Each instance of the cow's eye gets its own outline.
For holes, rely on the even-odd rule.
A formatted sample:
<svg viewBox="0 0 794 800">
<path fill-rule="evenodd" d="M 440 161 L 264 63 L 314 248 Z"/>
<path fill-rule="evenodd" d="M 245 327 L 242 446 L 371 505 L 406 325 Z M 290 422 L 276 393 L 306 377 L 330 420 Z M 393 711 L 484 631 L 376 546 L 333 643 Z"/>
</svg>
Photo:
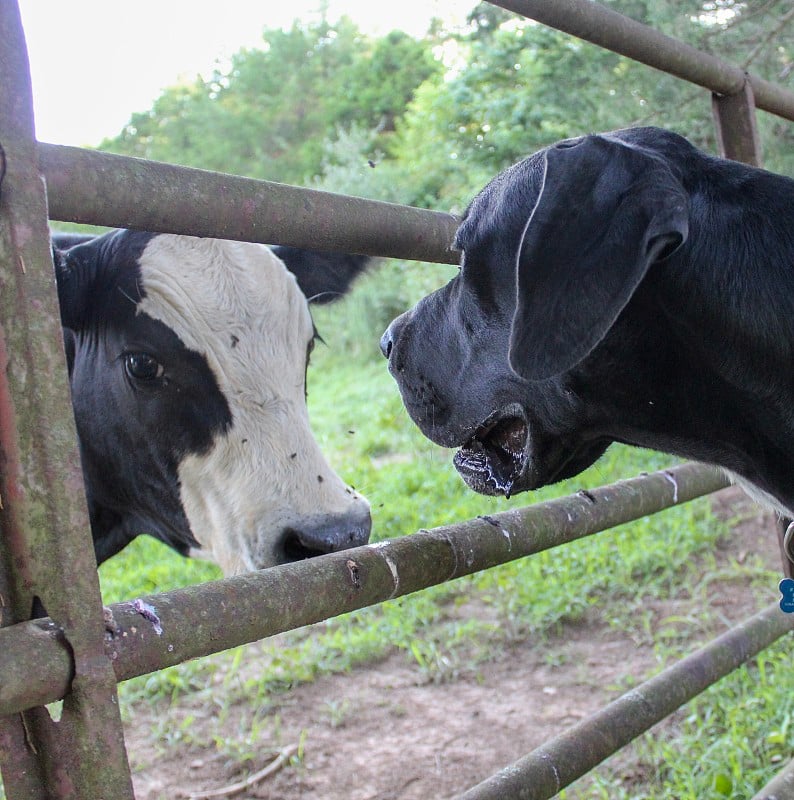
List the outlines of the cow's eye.
<svg viewBox="0 0 794 800">
<path fill-rule="evenodd" d="M 151 381 L 162 377 L 164 370 L 163 366 L 153 357 L 146 353 L 139 352 L 137 353 L 126 353 L 124 357 L 125 368 L 127 373 L 131 378 L 142 381 Z"/>
</svg>

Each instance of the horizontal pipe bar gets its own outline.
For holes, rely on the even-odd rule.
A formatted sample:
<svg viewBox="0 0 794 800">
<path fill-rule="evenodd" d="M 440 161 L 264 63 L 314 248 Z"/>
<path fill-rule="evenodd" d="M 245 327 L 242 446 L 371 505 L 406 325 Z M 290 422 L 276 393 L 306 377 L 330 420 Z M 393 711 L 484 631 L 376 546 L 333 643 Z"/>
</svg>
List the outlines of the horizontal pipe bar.
<svg viewBox="0 0 794 800">
<path fill-rule="evenodd" d="M 591 0 L 490 0 L 496 5 L 693 83 L 723 95 L 734 95 L 742 91 L 746 80 L 751 83 L 757 107 L 787 119 L 794 120 L 794 93 L 754 75 L 747 75 L 743 69 L 703 52 Z"/>
<path fill-rule="evenodd" d="M 723 488 L 728 483 L 721 471 L 700 464 L 684 465 L 558 499 L 362 547 L 111 606 L 113 631 L 106 639 L 106 652 L 120 681 L 358 609 L 582 538 Z M 38 635 L 49 620 L 38 620 L 0 630 L 0 714 L 8 714 L 61 697 L 68 682 L 68 669 L 58 637 Z M 31 687 L 30 672 L 15 665 L 35 663 L 41 683 Z"/>
<path fill-rule="evenodd" d="M 459 254 L 450 247 L 459 221 L 450 214 L 164 163 L 72 147 L 39 143 L 39 165 L 47 184 L 50 217 L 56 220 L 106 226 L 257 242 L 455 264 L 459 263 Z"/>
<path fill-rule="evenodd" d="M 5 703 L 12 691 L 24 695 L 25 708 L 41 706 L 62 698 L 69 692 L 75 673 L 73 654 L 62 629 L 48 617 L 18 624 L 1 629 L 0 640 L 7 653 L 0 660 L 5 661 L 6 657 L 13 662 L 13 668 L 0 675 L 0 715 L 25 710 L 21 708 L 7 709 Z"/>
<path fill-rule="evenodd" d="M 792 759 L 765 787 L 752 798 L 752 800 L 794 800 L 794 759 Z"/>
<path fill-rule="evenodd" d="M 459 800 L 545 800 L 552 797 L 710 686 L 743 664 L 794 628 L 794 615 L 785 613 L 775 604 L 732 628 L 705 646 L 619 698 L 578 724 L 543 744 L 528 755 L 461 795 Z"/>
</svg>

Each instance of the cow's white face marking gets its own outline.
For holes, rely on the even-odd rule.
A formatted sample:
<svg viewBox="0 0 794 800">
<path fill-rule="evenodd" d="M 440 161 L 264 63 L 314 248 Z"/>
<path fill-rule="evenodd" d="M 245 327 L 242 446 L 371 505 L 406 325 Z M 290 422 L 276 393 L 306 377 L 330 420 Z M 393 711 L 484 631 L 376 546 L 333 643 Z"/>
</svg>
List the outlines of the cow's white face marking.
<svg viewBox="0 0 794 800">
<path fill-rule="evenodd" d="M 264 245 L 160 234 L 147 245 L 140 260 L 144 296 L 137 309 L 169 326 L 187 347 L 204 356 L 232 413 L 232 426 L 217 436 L 208 453 L 185 455 L 178 467 L 182 503 L 195 539 L 202 545 L 202 554 L 219 563 L 226 576 L 282 562 L 284 530 L 310 526 L 341 515 L 368 520 L 368 501 L 344 484 L 326 462 L 310 430 L 305 399 L 306 354 L 314 332 L 307 303 L 294 278 L 275 255 Z"/>
</svg>

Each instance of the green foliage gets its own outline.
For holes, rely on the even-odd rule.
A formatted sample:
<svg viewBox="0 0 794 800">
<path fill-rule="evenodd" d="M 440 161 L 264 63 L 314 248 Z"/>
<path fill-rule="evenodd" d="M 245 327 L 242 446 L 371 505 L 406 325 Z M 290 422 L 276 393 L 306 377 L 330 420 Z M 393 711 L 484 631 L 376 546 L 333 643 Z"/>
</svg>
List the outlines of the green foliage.
<svg viewBox="0 0 794 800">
<path fill-rule="evenodd" d="M 629 775 L 622 775 L 620 767 L 604 766 L 566 792 L 565 798 L 608 798 L 612 800 L 636 800 L 650 798 L 674 798 L 678 800 L 696 800 L 727 797 L 733 800 L 750 800 L 773 775 L 782 769 L 794 749 L 794 737 L 791 729 L 793 680 L 790 668 L 790 646 L 780 642 L 766 650 L 751 663 L 725 678 L 692 701 L 675 716 L 674 730 L 648 733 L 628 748 L 627 755 L 633 765 Z"/>
<path fill-rule="evenodd" d="M 468 28 L 450 33 L 437 24 L 420 40 L 396 30 L 381 38 L 365 37 L 348 18 L 263 31 L 262 47 L 238 52 L 227 69 L 165 90 L 150 110 L 134 113 L 124 131 L 100 146 L 117 152 L 292 183 L 338 182 L 340 153 L 347 152 L 347 164 L 377 166 L 351 193 L 458 211 L 497 170 L 561 137 L 637 124 L 657 124 L 677 130 L 709 150 L 716 148 L 708 92 L 625 58 L 484 3 L 473 10 Z M 770 0 L 759 7 L 732 0 L 613 0 L 607 4 L 622 13 L 782 85 L 794 83 L 794 25 L 786 16 L 787 0 Z M 794 175 L 794 133 L 790 124 L 762 113 L 759 117 L 768 167 Z"/>
<path fill-rule="evenodd" d="M 340 75 L 343 91 L 335 117 L 336 124 L 344 126 L 357 125 L 382 132 L 394 131 L 395 118 L 402 113 L 419 86 L 432 75 L 439 73 L 442 65 L 434 59 L 427 42 L 419 41 L 400 31 L 394 31 L 386 36 L 368 44 Z"/>
<path fill-rule="evenodd" d="M 441 92 L 429 97 L 424 105 L 416 104 L 406 121 L 407 126 L 425 130 L 441 124 L 439 139 L 444 141 L 455 161 L 482 166 L 492 173 L 537 149 L 576 131 L 598 130 L 609 126 L 610 107 L 615 105 L 606 88 L 593 85 L 592 74 L 613 73 L 620 59 L 606 51 L 574 41 L 565 35 L 542 26 L 512 21 L 483 36 L 468 41 L 466 69 L 442 85 Z"/>
<path fill-rule="evenodd" d="M 220 569 L 209 562 L 181 557 L 165 544 L 148 536 L 139 536 L 125 549 L 123 557 L 111 559 L 103 564 L 99 570 L 100 582 L 105 603 L 122 602 L 133 598 L 187 586 L 221 577 Z"/>
<path fill-rule="evenodd" d="M 460 203 L 461 174 L 470 174 L 478 187 L 483 173 L 490 175 L 552 141 L 574 135 L 640 124 L 654 124 L 677 130 L 712 152 L 716 145 L 707 92 L 645 66 L 536 23 L 492 11 L 482 15 L 476 8 L 472 16 L 475 29 L 458 40 L 460 65 L 440 80 L 423 85 L 397 129 L 402 141 L 395 152 L 402 161 L 418 151 L 424 178 L 417 183 L 416 200 L 429 206 Z M 745 6 L 719 4 L 721 15 L 704 4 L 671 0 L 662 3 L 614 2 L 616 9 L 728 60 L 752 64 L 753 69 L 774 80 L 790 80 L 794 40 L 790 27 L 776 26 L 784 11 L 780 2 L 758 14 L 750 14 Z M 784 129 L 792 136 L 792 125 L 770 117 L 762 122 L 769 165 L 782 171 L 791 166 L 790 148 L 777 144 Z M 769 28 L 775 30 L 774 46 L 763 39 Z"/>
<path fill-rule="evenodd" d="M 264 31 L 263 48 L 239 51 L 226 71 L 217 70 L 211 78 L 168 88 L 157 100 L 150 111 L 135 113 L 119 136 L 102 142 L 101 148 L 120 153 L 280 181 L 300 183 L 321 171 L 324 142 L 334 137 L 340 127 L 355 125 L 388 132 L 415 90 L 439 66 L 432 58 L 429 42 L 417 41 L 398 31 L 373 42 L 362 36 L 350 19 L 343 18 L 333 25 L 325 21 L 303 27 L 296 22 L 288 32 L 276 29 Z"/>
</svg>

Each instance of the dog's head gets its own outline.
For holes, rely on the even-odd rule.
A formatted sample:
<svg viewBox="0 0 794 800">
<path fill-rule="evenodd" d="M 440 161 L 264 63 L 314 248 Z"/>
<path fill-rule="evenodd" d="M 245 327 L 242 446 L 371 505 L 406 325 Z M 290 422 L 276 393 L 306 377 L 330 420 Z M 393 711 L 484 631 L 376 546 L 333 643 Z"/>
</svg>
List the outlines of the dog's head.
<svg viewBox="0 0 794 800">
<path fill-rule="evenodd" d="M 688 197 L 664 150 L 691 146 L 676 135 L 650 128 L 566 140 L 535 154 L 498 175 L 472 202 L 459 228 L 455 244 L 462 254 L 459 276 L 394 321 L 380 342 L 409 413 L 425 435 L 441 445 L 459 448 L 454 464 L 470 487 L 486 494 L 519 492 L 575 475 L 595 461 L 619 434 L 609 428 L 610 406 L 620 402 L 630 383 L 653 385 L 653 331 L 637 336 L 644 323 L 639 289 L 651 266 L 677 250 L 688 236 Z M 643 365 L 636 375 L 619 374 L 634 360 Z M 635 347 L 648 351 L 627 361 L 625 350 Z"/>
</svg>

